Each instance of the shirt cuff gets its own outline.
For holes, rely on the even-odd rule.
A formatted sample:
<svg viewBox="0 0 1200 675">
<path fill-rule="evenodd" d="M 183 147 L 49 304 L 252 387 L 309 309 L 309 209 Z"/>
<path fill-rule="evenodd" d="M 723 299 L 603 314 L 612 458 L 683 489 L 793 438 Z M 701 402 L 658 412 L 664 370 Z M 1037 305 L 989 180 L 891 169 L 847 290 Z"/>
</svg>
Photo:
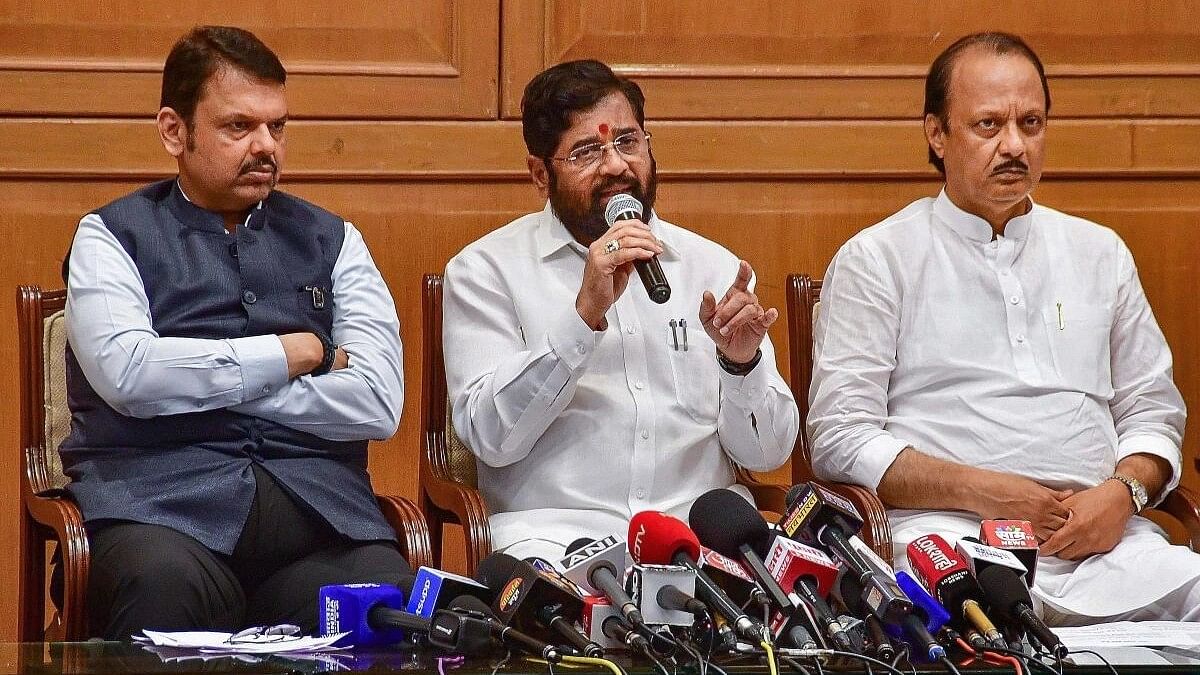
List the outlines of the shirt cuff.
<svg viewBox="0 0 1200 675">
<path fill-rule="evenodd" d="M 572 307 L 570 311 L 557 322 L 548 332 L 548 338 L 551 348 L 569 370 L 574 371 L 578 369 L 587 362 L 594 350 L 597 338 L 600 333 L 592 330 Z"/>
<path fill-rule="evenodd" d="M 250 401 L 273 393 L 288 382 L 288 370 L 286 354 L 277 335 L 263 335 L 250 337 L 230 339 L 226 340 L 233 350 L 235 359 L 239 365 L 242 378 L 242 402 Z"/>
<path fill-rule="evenodd" d="M 850 469 L 851 482 L 868 487 L 874 491 L 896 458 L 903 450 L 911 445 L 909 442 L 896 438 L 885 432 L 869 440 L 858 449 L 855 459 Z"/>
<path fill-rule="evenodd" d="M 1171 477 L 1157 495 L 1153 495 L 1149 506 L 1156 506 L 1162 499 L 1179 485 L 1181 476 L 1181 455 L 1179 449 L 1168 439 L 1152 434 L 1133 434 L 1118 440 L 1116 459 L 1118 463 L 1123 459 L 1134 454 L 1147 454 L 1163 458 L 1168 462 L 1171 468 Z"/>
<path fill-rule="evenodd" d="M 722 399 L 741 409 L 751 412 L 763 408 L 766 404 L 769 383 L 767 373 L 770 369 L 764 366 L 764 360 L 760 359 L 759 363 L 748 373 L 743 376 L 735 375 L 718 366 Z"/>
</svg>

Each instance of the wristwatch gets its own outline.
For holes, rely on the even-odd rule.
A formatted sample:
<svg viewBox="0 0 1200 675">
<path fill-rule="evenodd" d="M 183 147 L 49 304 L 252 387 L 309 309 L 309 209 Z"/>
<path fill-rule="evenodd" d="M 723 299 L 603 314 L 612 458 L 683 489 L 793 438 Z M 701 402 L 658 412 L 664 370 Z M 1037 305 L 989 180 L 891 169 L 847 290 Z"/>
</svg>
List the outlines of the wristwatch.
<svg viewBox="0 0 1200 675">
<path fill-rule="evenodd" d="M 333 343 L 331 339 L 317 333 L 317 338 L 321 341 L 323 349 L 323 357 L 321 363 L 308 374 L 313 376 L 317 376 L 329 373 L 334 364 L 336 356 L 337 345 Z"/>
<path fill-rule="evenodd" d="M 1149 496 L 1143 484 L 1135 478 L 1121 474 L 1113 474 L 1105 480 L 1116 480 L 1124 484 L 1129 490 L 1135 509 L 1135 515 L 1143 510 L 1147 505 L 1149 501 Z"/>
<path fill-rule="evenodd" d="M 761 359 L 762 355 L 761 349 L 758 349 L 750 361 L 744 364 L 731 361 L 725 357 L 725 355 L 718 350 L 717 355 L 718 362 L 722 369 L 731 375 L 740 376 L 744 376 L 751 372 Z"/>
</svg>

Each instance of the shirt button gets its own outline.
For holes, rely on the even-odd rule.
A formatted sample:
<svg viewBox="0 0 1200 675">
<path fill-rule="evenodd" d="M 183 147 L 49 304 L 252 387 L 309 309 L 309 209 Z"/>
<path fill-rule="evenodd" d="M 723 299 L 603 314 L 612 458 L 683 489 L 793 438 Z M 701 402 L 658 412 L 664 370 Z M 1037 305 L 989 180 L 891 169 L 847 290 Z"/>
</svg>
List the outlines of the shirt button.
<svg viewBox="0 0 1200 675">
<path fill-rule="evenodd" d="M 1001 270 L 1000 274 L 1005 277 L 1009 276 L 1010 272 L 1006 269 L 1005 270 Z"/>
<path fill-rule="evenodd" d="M 1017 296 L 1011 296 L 1010 299 L 1011 304 L 1016 305 L 1020 303 L 1020 298 Z"/>
<path fill-rule="evenodd" d="M 645 490 L 641 489 L 636 490 L 636 495 L 637 499 L 644 499 L 645 495 Z"/>
<path fill-rule="evenodd" d="M 643 429 L 641 432 L 641 437 L 644 439 L 648 439 L 649 435 L 649 433 L 647 429 Z"/>
<path fill-rule="evenodd" d="M 268 393 L 272 390 L 270 385 L 266 385 L 262 387 L 262 392 L 264 393 Z"/>
<path fill-rule="evenodd" d="M 633 326 L 629 326 L 627 329 L 627 333 L 631 335 L 635 334 L 636 330 Z"/>
<path fill-rule="evenodd" d="M 634 385 L 636 389 L 640 390 L 644 389 L 644 383 L 640 380 L 634 383 L 636 384 Z"/>
<path fill-rule="evenodd" d="M 247 304 L 253 304 L 258 300 L 256 295 L 253 291 L 245 290 L 242 295 L 243 301 Z"/>
<path fill-rule="evenodd" d="M 1017 343 L 1024 343 L 1026 337 L 1022 334 L 1017 334 L 1015 337 Z"/>
</svg>

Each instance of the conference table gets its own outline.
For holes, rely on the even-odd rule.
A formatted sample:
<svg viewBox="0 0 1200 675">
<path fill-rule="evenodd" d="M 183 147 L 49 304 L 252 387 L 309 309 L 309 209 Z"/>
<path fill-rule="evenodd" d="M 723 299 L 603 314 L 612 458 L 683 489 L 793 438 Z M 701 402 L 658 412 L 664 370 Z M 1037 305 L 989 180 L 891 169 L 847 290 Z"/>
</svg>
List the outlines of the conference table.
<svg viewBox="0 0 1200 675">
<path fill-rule="evenodd" d="M 17 673 L 65 675 L 101 673 L 313 673 L 358 671 L 424 673 L 451 675 L 529 674 L 534 675 L 612 675 L 611 671 L 598 667 L 567 667 L 561 664 L 549 668 L 546 663 L 517 657 L 502 662 L 503 657 L 441 660 L 433 653 L 397 649 L 353 650 L 300 657 L 279 655 L 260 657 L 223 656 L 201 659 L 192 654 L 157 654 L 132 643 L 94 641 L 77 643 L 0 643 L 0 673 Z M 1115 666 L 1118 672 L 1132 674 L 1171 673 L 1200 673 L 1200 652 L 1166 649 L 1162 650 L 1133 650 L 1120 654 Z M 718 658 L 717 663 L 730 675 L 769 675 L 767 664 L 753 657 Z M 661 675 L 646 662 L 618 656 L 614 659 L 631 675 Z M 824 673 L 866 673 L 866 669 L 858 663 L 834 660 L 823 665 Z M 978 663 L 960 667 L 963 673 L 1015 673 L 1012 667 Z M 1091 675 L 1113 671 L 1095 661 L 1089 665 L 1067 665 L 1064 672 Z M 927 674 L 948 672 L 940 666 L 924 665 L 904 672 Z M 699 673 L 693 666 L 679 668 L 678 675 L 691 675 Z M 782 665 L 778 675 L 800 675 L 797 671 Z M 1038 668 L 1025 673 L 1051 673 L 1048 669 Z M 809 663 L 808 670 L 815 675 L 818 671 Z M 877 666 L 875 673 L 885 672 Z"/>
</svg>

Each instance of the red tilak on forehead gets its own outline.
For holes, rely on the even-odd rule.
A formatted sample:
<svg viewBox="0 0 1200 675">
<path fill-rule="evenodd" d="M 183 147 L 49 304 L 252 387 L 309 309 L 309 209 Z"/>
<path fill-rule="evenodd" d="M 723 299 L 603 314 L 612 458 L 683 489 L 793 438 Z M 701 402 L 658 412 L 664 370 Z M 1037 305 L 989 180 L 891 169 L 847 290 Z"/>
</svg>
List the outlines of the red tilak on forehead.
<svg viewBox="0 0 1200 675">
<path fill-rule="evenodd" d="M 605 123 L 600 123 L 598 126 L 598 132 L 602 139 L 603 140 L 608 140 L 609 132 L 609 126 Z"/>
</svg>

